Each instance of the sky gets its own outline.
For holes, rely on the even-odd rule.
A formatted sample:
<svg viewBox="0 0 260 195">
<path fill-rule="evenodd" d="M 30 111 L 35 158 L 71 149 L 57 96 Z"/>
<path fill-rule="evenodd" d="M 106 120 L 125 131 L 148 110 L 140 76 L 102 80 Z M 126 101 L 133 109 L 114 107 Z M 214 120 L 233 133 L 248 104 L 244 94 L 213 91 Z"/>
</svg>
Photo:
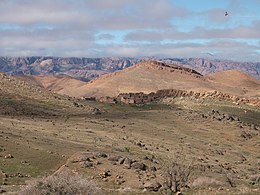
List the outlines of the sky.
<svg viewBox="0 0 260 195">
<path fill-rule="evenodd" d="M 185 58 L 194 57 L 199 57 L 240 61 L 255 61 L 260 62 L 260 0 L 0 0 L 0 56 L 47 56 L 70 57 L 149 57 L 174 58 L 181 57 Z M 225 17 L 225 12 L 229 13 Z"/>
</svg>

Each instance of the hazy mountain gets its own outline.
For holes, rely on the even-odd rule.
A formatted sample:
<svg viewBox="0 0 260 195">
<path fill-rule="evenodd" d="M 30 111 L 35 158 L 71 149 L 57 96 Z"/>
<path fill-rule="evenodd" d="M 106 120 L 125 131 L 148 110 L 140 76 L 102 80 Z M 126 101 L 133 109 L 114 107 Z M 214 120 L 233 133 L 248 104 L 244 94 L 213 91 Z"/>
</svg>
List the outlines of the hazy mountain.
<svg viewBox="0 0 260 195">
<path fill-rule="evenodd" d="M 260 79 L 260 62 L 238 62 L 227 60 L 208 59 L 198 58 L 169 58 L 165 59 L 161 60 L 168 63 L 173 63 L 185 66 L 193 69 L 199 72 L 204 75 L 221 71 L 226 70 L 239 70 L 248 74 L 258 79 Z"/>
<path fill-rule="evenodd" d="M 0 71 L 5 72 L 12 75 L 20 75 L 24 74 L 33 75 L 66 75 L 83 80 L 89 80 L 100 76 L 101 75 L 123 69 L 132 65 L 140 61 L 140 59 L 126 58 L 76 58 L 72 57 L 70 58 L 48 57 L 0 57 Z"/>
<path fill-rule="evenodd" d="M 156 58 L 112 58 L 77 58 L 73 57 L 69 58 L 51 57 L 0 57 L 0 71 L 13 75 L 29 74 L 30 75 L 66 75 L 83 80 L 90 80 L 99 76 L 105 74 L 117 71 L 131 66 L 140 62 L 144 60 L 151 59 L 159 60 L 159 61 L 176 64 L 194 69 L 204 75 L 205 75 L 223 70 L 239 70 L 247 73 L 255 78 L 260 79 L 260 62 L 237 62 L 225 60 L 219 60 L 196 58 L 168 58 L 164 59 Z"/>
</svg>

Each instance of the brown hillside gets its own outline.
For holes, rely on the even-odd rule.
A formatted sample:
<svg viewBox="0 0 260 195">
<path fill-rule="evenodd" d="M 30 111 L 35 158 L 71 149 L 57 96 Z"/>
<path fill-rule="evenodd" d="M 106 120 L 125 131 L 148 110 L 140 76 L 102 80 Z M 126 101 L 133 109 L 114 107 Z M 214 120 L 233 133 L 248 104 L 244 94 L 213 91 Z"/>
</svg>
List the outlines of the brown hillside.
<svg viewBox="0 0 260 195">
<path fill-rule="evenodd" d="M 80 88 L 80 91 L 85 92 L 81 94 L 84 96 L 93 96 L 97 97 L 106 96 L 115 96 L 120 93 L 137 92 L 142 92 L 147 93 L 154 92 L 160 89 L 166 89 L 173 88 L 190 90 L 196 88 L 194 89 L 200 90 L 208 88 L 207 84 L 202 76 L 194 70 L 174 65 L 169 65 L 152 61 L 147 61 L 149 62 L 144 62 L 120 71 L 102 76 L 85 85 Z"/>
<path fill-rule="evenodd" d="M 57 110 L 60 114 L 63 111 L 70 110 L 87 111 L 92 111 L 92 107 L 88 106 L 81 106 L 75 101 L 70 98 L 65 97 L 48 91 L 38 86 L 45 86 L 38 82 L 37 77 L 24 77 L 29 83 L 26 82 L 0 72 L 0 114 L 15 115 L 50 115 L 55 114 L 56 116 Z M 33 84 L 39 85 L 37 86 L 31 84 Z"/>
<path fill-rule="evenodd" d="M 241 71 L 237 70 L 229 70 L 225 71 L 222 71 L 208 75 L 207 78 L 212 82 L 220 83 L 225 85 L 234 86 L 238 86 L 238 85 L 242 86 L 255 87 L 259 87 L 260 83 L 260 81 L 254 78 Z"/>
<path fill-rule="evenodd" d="M 173 65 L 151 61 L 147 61 L 115 73 L 105 75 L 79 88 L 82 93 L 81 96 L 93 96 L 97 97 L 106 96 L 116 96 L 120 93 L 139 92 L 150 93 L 162 89 L 174 89 L 189 90 L 197 92 L 216 90 L 226 93 L 239 96 L 259 96 L 259 81 L 248 76 L 246 74 L 235 71 L 231 72 L 233 76 L 229 76 L 230 71 L 224 71 L 223 76 L 227 79 L 222 79 L 222 72 L 206 77 L 193 70 L 175 65 Z M 228 85 L 225 83 L 233 83 L 233 85 Z"/>
<path fill-rule="evenodd" d="M 250 76 L 245 73 L 238 70 L 228 70 L 226 71 L 222 71 L 215 73 L 211 74 L 206 77 L 209 82 L 223 89 L 229 89 L 232 91 L 238 91 L 242 90 L 242 94 L 246 94 L 248 96 L 260 96 L 260 81 Z"/>
<path fill-rule="evenodd" d="M 38 80 L 38 79 L 40 76 L 24 75 L 20 75 L 16 76 L 13 76 L 16 78 L 20 80 L 30 84 L 36 86 L 44 88 L 44 87 Z"/>
<path fill-rule="evenodd" d="M 164 89 L 175 89 L 199 92 L 211 91 L 216 90 L 225 93 L 241 97 L 260 97 L 260 81 L 253 78 L 242 72 L 233 70 L 227 71 L 223 71 L 209 75 L 204 77 L 199 73 L 191 69 L 171 64 L 169 64 L 153 61 L 146 61 L 117 72 L 104 75 L 87 83 L 77 80 L 67 76 L 19 76 L 20 79 L 63 95 L 67 95 L 75 97 L 82 97 L 80 96 L 93 97 L 116 96 L 121 93 L 129 93 L 131 92 L 136 93 L 140 92 L 149 93 Z"/>
<path fill-rule="evenodd" d="M 68 76 L 37 76 L 27 75 L 24 75 L 20 76 L 15 76 L 19 79 L 27 82 L 32 84 L 52 91 L 62 95 L 77 96 L 78 92 L 78 88 L 86 84 L 85 82 L 78 80 Z"/>
</svg>

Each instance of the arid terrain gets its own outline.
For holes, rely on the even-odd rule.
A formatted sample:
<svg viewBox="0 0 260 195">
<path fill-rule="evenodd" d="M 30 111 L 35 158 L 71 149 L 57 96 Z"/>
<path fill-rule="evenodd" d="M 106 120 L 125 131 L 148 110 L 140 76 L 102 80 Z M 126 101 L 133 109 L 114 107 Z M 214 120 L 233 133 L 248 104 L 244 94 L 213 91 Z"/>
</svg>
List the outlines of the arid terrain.
<svg viewBox="0 0 260 195">
<path fill-rule="evenodd" d="M 96 183 L 101 194 L 166 194 L 174 190 L 168 183 L 177 184 L 176 177 L 170 174 L 175 172 L 182 179 L 178 190 L 185 194 L 260 194 L 260 168 L 259 141 L 260 123 L 260 108 L 257 104 L 241 103 L 204 96 L 199 97 L 195 95 L 187 96 L 162 97 L 146 104 L 125 104 L 121 102 L 111 104 L 78 97 L 99 97 L 108 96 L 115 97 L 121 93 L 138 92 L 148 93 L 163 89 L 184 90 L 203 93 L 207 91 L 220 91 L 231 96 L 259 100 L 260 90 L 260 85 L 258 80 L 239 71 L 227 71 L 204 76 L 194 70 L 166 64 L 151 62 L 145 62 L 121 71 L 102 76 L 88 83 L 82 82 L 69 77 L 34 77 L 30 76 L 12 77 L 0 72 L 0 193 L 13 194 L 19 194 L 29 180 L 63 172 L 68 170 L 75 174 L 79 174 Z"/>
<path fill-rule="evenodd" d="M 94 79 L 87 83 L 82 81 L 77 80 L 67 76 L 37 76 L 25 75 L 15 76 L 19 79 L 44 88 L 63 95 L 67 95 L 75 97 L 96 97 L 98 98 L 108 96 L 113 97 L 118 95 L 121 93 L 135 93 L 142 92 L 146 93 L 155 92 L 158 90 L 167 89 L 175 89 L 192 91 L 197 92 L 213 91 L 215 90 L 234 95 L 244 97 L 260 97 L 260 81 L 255 78 L 250 76 L 243 72 L 235 70 L 222 71 L 204 76 L 194 70 L 177 65 L 164 63 L 153 61 L 145 61 L 122 70 L 101 76 L 98 78 Z"/>
</svg>

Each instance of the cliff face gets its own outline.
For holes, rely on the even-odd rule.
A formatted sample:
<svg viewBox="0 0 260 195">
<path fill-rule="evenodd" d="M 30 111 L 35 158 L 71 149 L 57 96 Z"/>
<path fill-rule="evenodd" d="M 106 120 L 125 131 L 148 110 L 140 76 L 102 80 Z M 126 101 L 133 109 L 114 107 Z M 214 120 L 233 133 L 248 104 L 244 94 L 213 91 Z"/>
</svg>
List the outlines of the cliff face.
<svg viewBox="0 0 260 195">
<path fill-rule="evenodd" d="M 63 75 L 63 74 L 71 76 L 75 78 L 79 78 L 82 80 L 90 80 L 98 77 L 102 75 L 124 69 L 145 60 L 150 58 L 84 58 L 78 58 L 70 57 L 72 58 L 49 57 L 0 57 L 0 71 L 13 75 L 29 74 L 30 75 Z M 230 69 L 240 70 L 247 73 L 255 78 L 260 79 L 260 62 L 252 63 L 254 62 L 238 62 L 223 60 L 213 60 L 198 58 L 165 58 L 167 59 L 152 58 L 158 61 L 165 62 L 168 64 L 177 64 L 189 68 L 193 69 L 198 72 L 204 75 L 224 70 L 232 70 Z"/>
</svg>

